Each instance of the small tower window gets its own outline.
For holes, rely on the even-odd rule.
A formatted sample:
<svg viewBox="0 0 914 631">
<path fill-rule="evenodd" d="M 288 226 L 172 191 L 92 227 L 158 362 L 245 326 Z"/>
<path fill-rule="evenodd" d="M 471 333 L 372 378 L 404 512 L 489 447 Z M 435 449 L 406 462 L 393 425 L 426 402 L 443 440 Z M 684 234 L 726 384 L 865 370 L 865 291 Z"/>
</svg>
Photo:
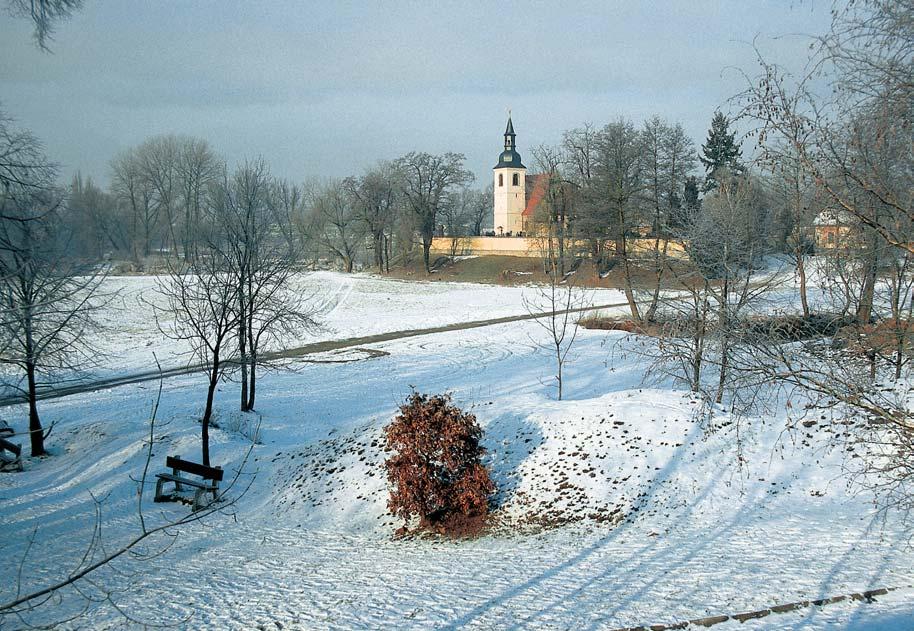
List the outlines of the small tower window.
<svg viewBox="0 0 914 631">
<path fill-rule="evenodd" d="M 504 185 L 503 182 L 503 174 L 499 174 L 498 180 L 499 184 L 499 187 L 501 187 Z"/>
<path fill-rule="evenodd" d="M 519 184 L 519 176 L 518 172 L 513 174 L 512 182 L 513 186 L 518 186 Z"/>
</svg>

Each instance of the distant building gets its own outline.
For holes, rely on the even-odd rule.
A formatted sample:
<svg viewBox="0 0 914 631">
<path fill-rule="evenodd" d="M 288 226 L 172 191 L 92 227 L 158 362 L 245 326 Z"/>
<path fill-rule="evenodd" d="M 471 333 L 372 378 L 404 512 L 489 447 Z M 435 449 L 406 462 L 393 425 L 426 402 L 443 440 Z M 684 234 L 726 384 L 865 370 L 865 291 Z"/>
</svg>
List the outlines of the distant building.
<svg viewBox="0 0 914 631">
<path fill-rule="evenodd" d="M 526 175 L 526 167 L 522 164 L 520 155 L 516 149 L 515 134 L 510 114 L 504 137 L 504 150 L 499 156 L 498 163 L 493 167 L 494 185 L 494 234 L 499 237 L 514 236 L 535 237 L 535 223 L 543 219 L 539 211 L 550 185 L 549 174 Z M 571 187 L 566 182 L 566 191 Z"/>
<path fill-rule="evenodd" d="M 813 221 L 813 229 L 814 243 L 817 249 L 830 249 L 847 247 L 852 233 L 856 225 L 856 220 L 851 214 L 843 210 L 826 209 L 819 213 Z"/>
<path fill-rule="evenodd" d="M 526 205 L 526 168 L 522 163 L 520 154 L 516 151 L 514 127 L 509 113 L 506 130 L 504 134 L 504 150 L 499 156 L 498 163 L 493 167 L 494 187 L 494 231 L 497 236 L 517 235 L 523 231 L 523 215 Z"/>
<path fill-rule="evenodd" d="M 447 236 L 442 225 L 432 240 L 431 252 L 450 256 L 459 255 L 533 257 L 542 257 L 542 238 L 550 222 L 564 217 L 567 226 L 573 211 L 573 203 L 578 191 L 574 184 L 567 182 L 552 182 L 549 174 L 528 175 L 517 148 L 513 122 L 509 113 L 505 131 L 503 149 L 493 170 L 494 197 L 493 202 L 493 229 L 484 236 Z M 656 246 L 656 240 L 645 238 L 652 232 L 650 226 L 639 226 L 629 243 L 629 250 L 634 253 L 650 253 Z M 668 255 L 673 258 L 687 257 L 681 243 L 670 242 Z M 568 242 L 577 253 L 585 251 L 585 244 L 580 239 Z"/>
</svg>

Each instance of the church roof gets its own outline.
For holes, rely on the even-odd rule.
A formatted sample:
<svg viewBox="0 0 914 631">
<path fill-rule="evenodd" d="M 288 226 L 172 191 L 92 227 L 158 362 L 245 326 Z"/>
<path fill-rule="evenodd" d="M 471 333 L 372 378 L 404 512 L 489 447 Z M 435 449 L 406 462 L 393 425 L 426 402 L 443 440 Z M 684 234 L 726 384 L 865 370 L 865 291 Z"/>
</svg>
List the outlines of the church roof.
<svg viewBox="0 0 914 631">
<path fill-rule="evenodd" d="M 493 167 L 493 169 L 504 168 L 527 168 L 522 164 L 520 154 L 514 149 L 502 151 L 499 157 L 498 164 Z"/>
<path fill-rule="evenodd" d="M 549 179 L 547 174 L 538 174 L 531 176 L 526 176 L 525 184 L 528 190 L 526 206 L 521 215 L 525 217 L 532 217 L 545 194 Z"/>
<path fill-rule="evenodd" d="M 516 151 L 514 139 L 516 135 L 514 131 L 513 122 L 509 113 L 505 134 L 505 150 L 499 156 L 498 163 L 492 169 L 507 168 L 527 168 L 522 164 L 520 154 Z"/>
</svg>

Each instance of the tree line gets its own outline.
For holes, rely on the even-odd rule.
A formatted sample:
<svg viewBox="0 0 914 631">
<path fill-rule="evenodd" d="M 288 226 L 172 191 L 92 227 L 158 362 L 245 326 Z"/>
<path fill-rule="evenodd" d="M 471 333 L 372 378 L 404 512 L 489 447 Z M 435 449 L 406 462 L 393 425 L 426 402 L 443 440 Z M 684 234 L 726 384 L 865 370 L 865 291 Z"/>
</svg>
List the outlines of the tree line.
<svg viewBox="0 0 914 631">
<path fill-rule="evenodd" d="M 274 227 L 298 243 L 303 262 L 330 261 L 349 273 L 358 266 L 370 266 L 380 272 L 388 272 L 392 261 L 408 260 L 417 245 L 421 245 L 426 268 L 432 238 L 444 230 L 466 234 L 481 234 L 491 207 L 491 193 L 471 188 L 475 176 L 465 168 L 465 156 L 454 152 L 437 155 L 414 151 L 397 159 L 378 163 L 359 176 L 295 183 L 272 176 L 258 195 L 287 222 Z M 154 137 L 117 155 L 111 162 L 111 185 L 106 191 L 78 173 L 70 184 L 64 218 L 72 230 L 74 254 L 90 260 L 117 259 L 128 261 L 139 270 L 169 256 L 187 257 L 200 240 L 204 216 L 224 191 L 226 165 L 205 140 L 186 136 L 167 135 Z"/>
</svg>

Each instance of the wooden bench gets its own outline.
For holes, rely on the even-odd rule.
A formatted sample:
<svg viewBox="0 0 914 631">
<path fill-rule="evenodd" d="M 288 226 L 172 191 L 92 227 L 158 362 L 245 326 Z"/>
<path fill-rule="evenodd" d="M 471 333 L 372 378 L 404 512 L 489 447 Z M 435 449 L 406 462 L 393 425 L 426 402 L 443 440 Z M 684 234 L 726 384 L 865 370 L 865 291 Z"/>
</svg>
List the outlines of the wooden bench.
<svg viewBox="0 0 914 631">
<path fill-rule="evenodd" d="M 4 438 L 0 438 L 0 470 L 11 468 L 15 468 L 23 472 L 23 467 L 21 457 L 21 446 L 13 443 Z"/>
<path fill-rule="evenodd" d="M 211 493 L 213 501 L 217 498 L 219 482 L 223 480 L 223 470 L 219 467 L 210 467 L 181 459 L 180 456 L 169 456 L 166 460 L 166 467 L 172 470 L 172 474 L 164 473 L 156 474 L 157 480 L 154 502 L 170 501 L 174 496 L 163 494 L 164 484 L 171 482 L 175 484 L 175 493 L 182 492 L 182 484 L 195 488 L 193 507 L 194 512 L 204 506 L 203 499 L 207 493 Z M 190 478 L 183 474 L 188 474 L 196 476 L 201 479 Z"/>
</svg>

